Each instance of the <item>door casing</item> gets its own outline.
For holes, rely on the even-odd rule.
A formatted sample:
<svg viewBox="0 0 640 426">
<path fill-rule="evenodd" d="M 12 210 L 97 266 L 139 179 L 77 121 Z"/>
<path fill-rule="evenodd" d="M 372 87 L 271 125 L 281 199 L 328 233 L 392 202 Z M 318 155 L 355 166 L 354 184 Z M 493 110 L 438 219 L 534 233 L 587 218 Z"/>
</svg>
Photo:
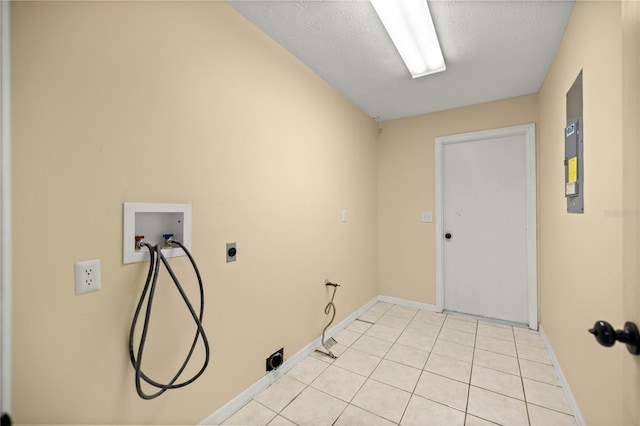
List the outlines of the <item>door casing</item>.
<svg viewBox="0 0 640 426">
<path fill-rule="evenodd" d="M 435 202 L 436 248 L 436 309 L 441 313 L 444 308 L 444 259 L 443 254 L 444 234 L 443 223 L 444 201 L 443 160 L 443 147 L 448 144 L 468 142 L 517 135 L 524 136 L 525 143 L 526 207 L 527 269 L 526 274 L 527 280 L 529 317 L 528 324 L 530 329 L 538 330 L 537 298 L 538 294 L 537 281 L 537 229 L 536 206 L 536 170 L 535 147 L 535 124 L 530 124 L 521 125 L 441 137 L 435 138 L 435 168 L 436 198 Z"/>
<path fill-rule="evenodd" d="M 0 327 L 0 413 L 10 413 L 11 403 L 11 265 L 11 172 L 10 131 L 10 101 L 9 90 L 10 86 L 9 65 L 9 10 L 10 2 L 3 0 L 0 4 L 0 182 L 0 304 L 1 308 Z"/>
</svg>

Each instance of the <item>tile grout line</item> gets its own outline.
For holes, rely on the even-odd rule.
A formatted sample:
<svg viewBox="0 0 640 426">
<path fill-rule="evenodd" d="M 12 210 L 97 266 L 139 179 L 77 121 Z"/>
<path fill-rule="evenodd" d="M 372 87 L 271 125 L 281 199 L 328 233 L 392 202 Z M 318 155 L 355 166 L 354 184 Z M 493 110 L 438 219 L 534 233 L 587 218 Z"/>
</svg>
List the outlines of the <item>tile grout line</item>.
<svg viewBox="0 0 640 426">
<path fill-rule="evenodd" d="M 249 402 L 255 402 L 265 408 L 274 413 L 275 413 L 275 416 L 268 421 L 267 425 L 269 425 L 279 414 L 279 413 L 270 408 L 258 401 L 254 399 L 253 399 Z"/>
<path fill-rule="evenodd" d="M 336 418 L 332 423 L 332 426 L 339 420 L 344 413 L 352 404 L 352 402 L 356 396 L 362 389 L 369 378 L 370 377 L 366 376 L 368 377 L 362 376 L 366 378 L 347 403 L 345 407 Z M 358 351 L 356 350 L 358 349 L 352 348 L 353 344 L 357 342 L 362 336 L 365 336 L 365 332 L 360 333 L 360 337 L 353 342 L 347 348 L 342 354 L 342 355 L 348 350 L 350 349 Z M 367 321 L 363 321 L 370 324 L 373 326 L 377 321 L 373 323 Z M 371 414 L 375 414 L 356 406 L 356 407 L 361 409 Z M 372 372 L 377 368 L 378 363 Z M 387 312 L 380 317 L 381 319 Z M 336 368 L 341 368 L 340 366 L 336 366 Z M 372 327 L 370 327 L 366 330 L 368 330 Z M 349 371 L 351 370 L 343 369 Z M 370 372 L 369 376 L 372 374 Z"/>
<path fill-rule="evenodd" d="M 434 342 L 429 351 L 426 359 L 424 363 L 420 369 L 421 371 L 417 381 L 413 388 L 411 392 L 412 397 L 415 395 L 422 398 L 427 399 L 436 403 L 442 405 L 455 409 L 455 408 L 434 400 L 415 394 L 415 390 L 416 390 L 419 382 L 425 372 L 429 374 L 433 374 L 445 378 L 452 380 L 455 380 L 437 373 L 431 372 L 426 370 L 426 365 L 431 357 L 433 353 L 433 348 L 442 331 L 444 327 L 445 322 L 449 315 L 447 314 L 443 314 L 445 318 L 442 322 L 438 327 L 438 332 L 434 338 L 433 337 Z M 435 326 L 434 324 L 430 323 L 426 323 L 426 325 Z M 406 412 L 406 407 L 404 412 L 403 417 Z M 416 348 L 415 348 L 417 350 L 421 350 Z"/>
<path fill-rule="evenodd" d="M 335 366 L 335 359 L 332 359 L 331 363 L 327 362 L 328 366 L 316 377 L 308 384 L 300 381 L 290 376 L 290 378 L 304 384 L 305 386 L 296 396 L 283 407 L 280 411 L 276 413 L 276 417 L 269 422 L 270 424 L 278 415 L 298 426 L 300 426 L 292 420 L 287 417 L 283 415 L 283 411 L 289 406 L 306 390 L 310 388 L 314 390 L 341 401 L 345 401 L 339 398 L 324 391 L 313 387 L 311 385 L 325 370 L 333 366 L 340 368 L 346 371 L 351 371 L 343 368 L 339 366 Z M 332 423 L 332 425 L 336 423 L 350 405 L 353 399 L 362 388 L 366 382 L 366 378 L 365 380 L 358 390 L 350 400 L 351 401 L 346 402 L 346 406 L 344 408 Z M 361 337 L 366 334 L 350 331 L 356 334 L 360 334 L 360 337 L 346 347 L 345 351 L 343 353 L 350 349 L 353 344 Z M 354 372 L 353 372 L 355 374 L 359 374 Z M 369 321 L 362 321 L 365 322 Z"/>
<path fill-rule="evenodd" d="M 391 347 L 396 344 L 398 340 L 406 330 L 409 325 L 415 318 L 416 317 L 419 310 L 416 310 L 413 315 L 409 322 L 407 324 L 402 330 L 401 332 L 398 336 L 394 341 L 391 346 L 387 352 L 387 354 L 390 349 L 391 351 Z M 402 409 L 402 413 L 399 418 L 397 424 L 396 422 L 392 422 L 398 425 L 401 423 L 404 416 L 408 407 L 410 402 L 413 395 L 413 392 L 411 392 L 408 400 L 403 410 Z M 416 385 L 417 387 L 417 381 L 415 386 L 414 387 L 414 391 Z M 374 368 L 374 370 L 371 374 L 376 370 Z M 375 378 L 370 380 L 374 380 L 375 382 Z M 385 417 L 380 416 L 380 417 L 384 418 Z M 426 365 L 426 360 L 425 363 Z"/>
<path fill-rule="evenodd" d="M 423 365 L 419 377 L 414 386 L 410 396 L 409 401 L 406 406 L 404 410 L 400 419 L 400 424 L 406 414 L 409 404 L 414 395 L 419 397 L 424 398 L 420 396 L 415 394 L 415 391 L 422 377 L 425 372 L 430 373 L 425 369 L 427 364 L 433 353 L 433 348 L 444 327 L 445 322 L 447 317 L 448 319 L 448 314 L 444 314 L 444 321 L 440 324 L 438 332 L 435 338 L 434 337 L 434 342 Z M 439 404 L 442 404 L 429 398 L 425 398 L 429 400 Z M 448 406 L 444 404 L 443 405 Z"/>
<path fill-rule="evenodd" d="M 474 343 L 472 356 L 471 361 L 471 367 L 469 375 L 469 381 L 468 385 L 466 402 L 464 416 L 464 424 L 466 425 L 469 414 L 468 410 L 469 408 L 470 393 L 471 387 L 471 383 L 475 358 L 476 347 L 478 336 L 479 321 L 476 321 L 476 333 L 474 339 Z"/>
<path fill-rule="evenodd" d="M 399 339 L 409 326 L 415 319 L 417 315 L 420 310 L 419 309 L 414 312 L 412 317 L 402 329 L 402 330 L 392 343 L 390 347 L 381 358 L 380 362 L 376 366 L 372 371 L 358 391 L 351 400 L 352 401 L 368 380 L 372 380 L 378 383 L 386 385 L 405 392 L 409 393 L 410 395 L 409 399 L 406 404 L 398 422 L 397 423 L 392 421 L 392 423 L 399 425 L 401 422 L 405 414 L 414 392 L 408 392 L 404 390 L 377 380 L 371 377 L 372 375 L 385 358 L 385 357 L 393 347 L 397 344 Z M 384 419 L 391 421 L 391 420 L 383 416 L 373 413 L 358 406 L 353 405 L 369 413 Z M 417 386 L 419 379 L 424 371 L 422 368 L 420 375 L 414 386 L 414 391 Z M 378 320 L 388 314 L 391 309 L 390 307 Z M 429 350 L 429 355 L 425 361 L 425 365 L 431 353 Z M 397 364 L 402 365 L 410 366 L 402 363 L 396 362 Z M 438 334 L 442 328 L 441 324 Z M 370 337 L 375 338 L 377 337 L 366 335 Z M 395 362 L 396 361 L 388 360 L 391 362 Z M 350 401 L 348 405 L 352 405 Z M 354 351 L 358 349 L 353 348 Z M 393 306 L 399 306 L 398 304 Z M 382 326 L 384 324 L 378 324 Z M 377 338 L 380 340 L 385 340 Z M 365 335 L 364 333 L 361 335 Z"/>
<path fill-rule="evenodd" d="M 390 350 L 397 341 L 407 327 L 408 323 L 402 330 L 398 337 L 393 341 L 390 347 L 380 359 L 380 360 L 372 370 L 369 375 L 365 377 L 365 381 L 362 384 L 347 403 L 345 407 L 334 421 L 332 424 L 332 426 L 337 422 L 344 413 L 349 406 L 353 406 L 366 412 L 373 415 L 383 419 L 390 420 L 382 416 L 372 412 L 352 403 L 355 398 L 369 380 L 373 380 L 379 383 L 381 383 L 371 377 L 372 375 L 385 358 L 384 357 Z M 349 345 L 347 350 L 350 349 L 359 352 L 374 356 L 376 356 L 357 349 L 352 347 L 361 337 L 366 336 L 373 338 L 375 338 L 374 336 L 366 335 L 366 331 L 360 334 L 360 337 L 353 342 Z M 372 326 L 377 324 L 378 321 L 388 313 L 392 309 L 393 305 L 385 311 L 383 315 L 378 318 L 375 322 L 371 323 L 368 321 L 362 321 L 372 324 Z M 413 319 L 417 313 L 417 310 L 412 318 Z M 342 367 L 336 366 L 337 369 Z M 366 330 L 368 331 L 371 327 Z M 353 372 L 357 375 L 358 373 Z M 380 340 L 385 340 L 377 338 Z M 345 369 L 347 371 L 351 371 L 346 369 Z M 383 324 L 378 324 L 381 325 Z M 329 395 L 332 396 L 334 395 Z M 406 406 L 405 409 L 406 411 Z"/>
<path fill-rule="evenodd" d="M 328 396 L 336 399 L 340 401 L 345 401 L 325 391 L 311 386 L 313 382 L 319 378 L 326 370 L 333 366 L 337 368 L 357 374 L 357 373 L 351 371 L 335 365 L 335 359 L 332 359 L 332 362 L 328 363 L 327 362 L 328 366 L 316 377 L 307 384 L 305 382 L 305 388 L 292 399 L 278 414 L 280 416 L 284 418 L 297 426 L 303 426 L 299 425 L 292 420 L 284 416 L 282 412 L 306 390 L 310 388 L 316 391 L 324 394 Z M 346 402 L 346 405 L 341 411 L 336 418 L 332 423 L 333 426 L 343 414 L 350 404 L 351 406 L 350 402 Z M 346 347 L 347 349 L 343 353 L 347 351 L 359 338 Z M 363 333 L 359 333 L 353 332 L 357 334 L 364 335 Z M 291 378 L 295 380 L 295 378 Z"/>
<path fill-rule="evenodd" d="M 525 405 L 525 409 L 527 409 L 527 404 L 526 399 L 524 399 L 524 386 L 522 383 L 522 374 L 517 375 L 510 373 L 494 369 L 489 367 L 479 366 L 485 368 L 501 373 L 507 374 L 521 378 L 521 384 L 523 392 L 523 400 L 519 400 L 519 399 L 507 394 L 490 389 L 484 388 L 480 386 L 476 386 L 471 384 L 471 378 L 469 384 L 469 390 L 467 402 L 467 407 L 465 411 L 465 422 L 468 415 L 468 405 L 470 393 L 471 386 L 499 395 L 512 399 L 522 401 Z M 518 369 L 520 372 L 519 359 L 517 353 L 517 346 L 515 342 L 515 334 L 513 343 L 516 348 L 516 357 L 496 352 L 485 350 L 485 351 L 493 353 L 500 355 L 507 356 L 514 358 L 518 361 Z M 473 372 L 473 367 L 475 364 L 475 354 L 476 348 L 474 345 L 474 361 L 472 362 L 472 366 L 471 377 Z M 496 423 L 492 420 L 487 419 L 475 415 L 474 416 L 482 419 L 492 423 Z M 530 423 L 528 412 L 527 410 L 527 421 Z M 511 331 L 513 335 L 514 329 L 511 325 Z M 486 337 L 491 337 L 489 336 L 483 336 Z"/>
<path fill-rule="evenodd" d="M 537 407 L 542 408 L 549 411 L 553 411 L 553 412 L 574 418 L 574 423 L 575 421 L 575 416 L 572 414 L 558 410 L 559 409 L 552 408 L 538 404 L 539 403 L 532 403 L 530 402 L 526 404 L 528 404 Z"/>
<path fill-rule="evenodd" d="M 527 420 L 530 426 L 531 425 L 531 421 L 527 399 L 527 396 L 524 385 L 524 379 L 522 374 L 522 370 L 520 360 L 515 329 L 514 331 L 512 327 L 512 331 L 514 339 L 514 343 L 516 354 L 516 356 L 522 389 L 525 407 L 525 411 L 527 415 Z"/>
<path fill-rule="evenodd" d="M 290 377 L 290 379 L 295 380 L 305 385 L 305 387 L 298 393 L 279 411 L 274 419 L 280 416 L 291 422 L 296 425 L 299 426 L 297 423 L 290 419 L 286 417 L 282 414 L 285 409 L 289 406 L 306 390 L 311 386 L 292 377 Z M 268 423 L 270 423 L 274 420 L 272 420 Z M 278 379 L 279 380 L 282 378 Z"/>
</svg>

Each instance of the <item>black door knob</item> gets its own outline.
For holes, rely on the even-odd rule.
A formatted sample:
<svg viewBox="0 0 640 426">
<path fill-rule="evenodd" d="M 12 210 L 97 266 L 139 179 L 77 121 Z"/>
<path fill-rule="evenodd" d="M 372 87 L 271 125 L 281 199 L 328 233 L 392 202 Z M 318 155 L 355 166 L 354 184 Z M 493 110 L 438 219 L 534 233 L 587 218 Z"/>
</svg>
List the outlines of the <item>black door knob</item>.
<svg viewBox="0 0 640 426">
<path fill-rule="evenodd" d="M 623 330 L 615 330 L 607 321 L 597 321 L 592 329 L 587 330 L 596 337 L 596 339 L 601 345 L 609 347 L 614 345 L 616 340 L 625 343 L 629 352 L 635 355 L 640 355 L 640 333 L 637 326 L 631 322 L 626 322 Z"/>
<path fill-rule="evenodd" d="M 614 345 L 616 341 L 616 334 L 615 330 L 611 325 L 611 324 L 605 321 L 597 321 L 592 329 L 589 329 L 589 332 L 594 335 L 598 343 L 604 346 L 609 347 Z"/>
<path fill-rule="evenodd" d="M 452 234 L 450 233 L 446 233 L 445 236 L 446 240 L 447 238 L 448 240 L 452 238 Z"/>
</svg>

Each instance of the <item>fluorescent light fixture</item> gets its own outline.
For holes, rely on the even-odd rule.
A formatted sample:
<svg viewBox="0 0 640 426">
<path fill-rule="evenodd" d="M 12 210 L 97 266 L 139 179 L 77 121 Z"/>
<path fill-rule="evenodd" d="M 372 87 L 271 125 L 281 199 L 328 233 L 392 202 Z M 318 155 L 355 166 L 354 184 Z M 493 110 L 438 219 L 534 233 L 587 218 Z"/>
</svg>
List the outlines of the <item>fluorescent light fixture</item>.
<svg viewBox="0 0 640 426">
<path fill-rule="evenodd" d="M 428 5 L 426 0 L 370 0 L 387 31 L 410 72 L 413 78 L 424 76 L 443 71 L 446 67 Z"/>
</svg>

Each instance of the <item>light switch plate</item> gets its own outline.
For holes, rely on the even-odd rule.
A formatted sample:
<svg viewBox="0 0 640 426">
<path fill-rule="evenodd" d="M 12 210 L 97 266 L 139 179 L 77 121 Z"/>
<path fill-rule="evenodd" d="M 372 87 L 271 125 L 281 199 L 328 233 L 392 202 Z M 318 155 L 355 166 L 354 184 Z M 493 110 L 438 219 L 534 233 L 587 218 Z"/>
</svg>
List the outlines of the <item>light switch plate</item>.
<svg viewBox="0 0 640 426">
<path fill-rule="evenodd" d="M 421 214 L 421 218 L 422 222 L 428 223 L 432 222 L 432 212 L 430 211 L 423 211 Z"/>
</svg>

